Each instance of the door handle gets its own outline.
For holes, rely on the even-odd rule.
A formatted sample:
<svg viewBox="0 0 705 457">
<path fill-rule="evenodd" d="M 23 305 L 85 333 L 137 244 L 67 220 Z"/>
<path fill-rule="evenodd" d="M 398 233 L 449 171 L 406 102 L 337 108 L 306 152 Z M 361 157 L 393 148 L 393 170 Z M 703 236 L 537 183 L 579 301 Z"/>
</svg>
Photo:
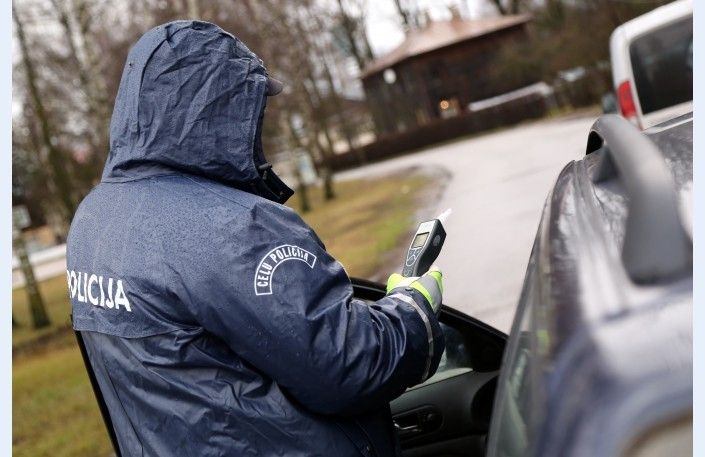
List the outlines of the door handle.
<svg viewBox="0 0 705 457">
<path fill-rule="evenodd" d="M 403 426 L 398 423 L 397 420 L 393 420 L 394 427 L 400 439 L 408 438 L 422 433 L 424 431 L 419 424 L 414 424 Z"/>
<path fill-rule="evenodd" d="M 398 433 L 402 433 L 406 434 L 416 432 L 420 432 L 422 431 L 420 425 L 416 424 L 414 424 L 406 426 L 401 426 L 398 422 L 394 421 L 393 420 L 394 426 L 395 428 Z"/>
<path fill-rule="evenodd" d="M 422 434 L 431 432 L 438 429 L 442 422 L 441 414 L 434 408 L 430 407 L 426 407 L 410 412 L 393 416 L 393 425 L 400 439 L 407 439 Z"/>
</svg>

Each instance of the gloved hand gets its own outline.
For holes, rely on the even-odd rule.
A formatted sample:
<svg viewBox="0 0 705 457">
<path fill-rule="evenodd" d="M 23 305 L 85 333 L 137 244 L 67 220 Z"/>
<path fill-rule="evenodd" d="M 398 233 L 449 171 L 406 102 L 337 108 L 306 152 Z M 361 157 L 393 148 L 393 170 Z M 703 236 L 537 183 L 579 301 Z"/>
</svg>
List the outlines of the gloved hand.
<svg viewBox="0 0 705 457">
<path fill-rule="evenodd" d="M 424 296 L 430 305 L 434 313 L 438 316 L 442 302 L 443 283 L 442 272 L 434 264 L 429 271 L 420 277 L 405 277 L 398 273 L 394 273 L 388 278 L 387 285 L 387 294 L 396 289 L 409 287 L 416 290 Z"/>
</svg>

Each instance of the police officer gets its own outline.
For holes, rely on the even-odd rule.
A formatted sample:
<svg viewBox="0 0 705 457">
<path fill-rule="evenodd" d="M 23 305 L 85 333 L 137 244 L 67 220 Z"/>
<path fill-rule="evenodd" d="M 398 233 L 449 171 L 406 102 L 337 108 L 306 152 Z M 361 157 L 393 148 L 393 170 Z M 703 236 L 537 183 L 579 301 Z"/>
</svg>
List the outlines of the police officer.
<svg viewBox="0 0 705 457">
<path fill-rule="evenodd" d="M 211 23 L 178 20 L 149 30 L 130 51 L 121 81 L 111 122 L 110 151 L 101 182 L 82 202 L 71 225 L 67 253 L 69 292 L 72 300 L 74 326 L 83 336 L 90 361 L 111 416 L 122 454 L 128 456 L 385 456 L 399 454 L 387 402 L 434 373 L 445 346 L 437 319 L 442 286 L 440 271 L 410 279 L 391 276 L 386 297 L 370 305 L 353 298 L 351 284 L 342 266 L 328 254 L 318 237 L 294 212 L 282 205 L 293 192 L 273 173 L 263 154 L 260 138 L 266 97 L 281 90 L 281 84 L 268 77 L 262 62 L 239 40 Z"/>
</svg>

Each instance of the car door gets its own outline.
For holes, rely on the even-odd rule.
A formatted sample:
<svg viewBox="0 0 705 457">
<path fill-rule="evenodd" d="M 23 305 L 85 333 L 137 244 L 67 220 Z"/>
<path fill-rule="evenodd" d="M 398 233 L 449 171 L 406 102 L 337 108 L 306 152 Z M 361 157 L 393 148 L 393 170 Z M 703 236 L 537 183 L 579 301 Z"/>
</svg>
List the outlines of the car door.
<svg viewBox="0 0 705 457">
<path fill-rule="evenodd" d="M 443 306 L 439 319 L 446 339 L 446 348 L 436 373 L 424 383 L 410 388 L 391 403 L 392 415 L 404 457 L 445 456 L 484 456 L 487 437 L 499 372 L 507 336 L 499 331 L 450 307 Z M 383 285 L 353 278 L 354 293 L 357 298 L 374 301 L 383 297 L 385 293 Z"/>
</svg>

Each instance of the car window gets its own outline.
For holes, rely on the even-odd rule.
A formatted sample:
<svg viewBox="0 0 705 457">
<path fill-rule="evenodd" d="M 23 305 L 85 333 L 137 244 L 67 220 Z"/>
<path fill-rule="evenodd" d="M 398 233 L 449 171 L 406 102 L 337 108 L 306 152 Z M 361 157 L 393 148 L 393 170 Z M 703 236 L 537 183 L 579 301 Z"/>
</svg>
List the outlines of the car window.
<svg viewBox="0 0 705 457">
<path fill-rule="evenodd" d="M 529 331 L 529 319 L 530 313 L 526 312 L 523 316 L 518 337 L 518 344 L 511 360 L 507 360 L 510 364 L 502 368 L 507 370 L 507 375 L 503 379 L 500 388 L 502 395 L 502 402 L 495 414 L 498 414 L 496 451 L 495 456 L 518 456 L 523 455 L 529 444 L 528 424 L 530 411 L 529 378 L 529 369 L 530 353 L 529 342 L 530 336 Z"/>
<path fill-rule="evenodd" d="M 543 409 L 540 403 L 539 384 L 537 380 L 536 351 L 544 352 L 549 333 L 535 328 L 534 313 L 541 299 L 536 260 L 536 247 L 535 245 L 524 289 L 517 311 L 499 381 L 488 446 L 488 456 L 497 457 L 506 457 L 523 456 L 531 444 L 532 426 L 540 419 Z"/>
<path fill-rule="evenodd" d="M 692 100 L 693 92 L 692 41 L 693 31 L 692 16 L 660 28 L 636 39 L 630 44 L 630 54 L 636 89 L 642 112 L 646 114 Z"/>
<path fill-rule="evenodd" d="M 461 331 L 443 322 L 439 322 L 445 341 L 445 348 L 435 374 L 422 383 L 412 387 L 412 389 L 437 382 L 457 375 L 472 371 L 472 360 L 469 346 L 464 335 Z M 375 302 L 370 300 L 362 299 L 360 300 L 370 304 Z"/>
<path fill-rule="evenodd" d="M 445 348 L 436 371 L 431 377 L 424 382 L 409 389 L 413 389 L 437 382 L 472 371 L 485 372 L 497 371 L 500 367 L 504 346 L 488 336 L 487 330 L 470 325 L 458 328 L 455 323 L 439 322 L 445 341 Z"/>
<path fill-rule="evenodd" d="M 446 347 L 443 353 L 436 372 L 424 382 L 409 388 L 411 390 L 441 381 L 459 375 L 472 371 L 472 365 L 470 356 L 465 339 L 460 331 L 441 322 L 440 325 L 445 337 Z"/>
<path fill-rule="evenodd" d="M 470 357 L 465 339 L 460 331 L 441 322 L 440 325 L 445 337 L 445 350 L 442 356 L 437 370 L 435 374 L 427 380 L 424 384 L 433 383 L 460 374 L 473 370 L 472 369 Z"/>
</svg>

